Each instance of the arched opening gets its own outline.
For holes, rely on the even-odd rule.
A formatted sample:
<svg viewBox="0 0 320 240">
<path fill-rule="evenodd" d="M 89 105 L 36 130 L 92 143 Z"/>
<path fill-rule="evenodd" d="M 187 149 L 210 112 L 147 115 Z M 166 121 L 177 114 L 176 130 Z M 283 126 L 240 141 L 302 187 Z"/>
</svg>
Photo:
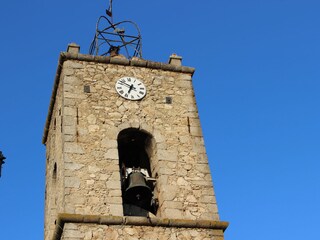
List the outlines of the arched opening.
<svg viewBox="0 0 320 240">
<path fill-rule="evenodd" d="M 131 128 L 120 131 L 118 137 L 118 143 L 119 163 L 120 169 L 124 216 L 148 216 L 149 211 L 155 215 L 157 208 L 157 201 L 154 197 L 153 190 L 154 192 L 155 179 L 153 178 L 150 166 L 150 156 L 153 151 L 151 143 L 152 135 L 137 129 Z"/>
</svg>

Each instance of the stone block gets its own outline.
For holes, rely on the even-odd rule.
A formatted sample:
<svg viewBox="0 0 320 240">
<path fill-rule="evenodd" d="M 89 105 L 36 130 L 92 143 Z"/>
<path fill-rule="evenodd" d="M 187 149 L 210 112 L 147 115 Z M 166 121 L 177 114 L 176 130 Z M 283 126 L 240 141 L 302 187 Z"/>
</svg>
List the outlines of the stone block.
<svg viewBox="0 0 320 240">
<path fill-rule="evenodd" d="M 198 201 L 195 196 L 192 195 L 188 195 L 186 198 L 186 202 L 193 203 L 199 202 Z"/>
<path fill-rule="evenodd" d="M 76 92 L 77 89 L 76 88 L 74 85 L 67 83 L 65 83 L 64 86 L 64 91 L 67 92 L 74 92 L 72 93 Z"/>
<path fill-rule="evenodd" d="M 74 125 L 72 126 L 65 126 L 63 129 L 64 134 L 73 136 L 76 135 L 77 131 L 76 126 Z"/>
<path fill-rule="evenodd" d="M 119 158 L 118 153 L 118 149 L 109 149 L 104 156 L 104 158 L 109 159 L 117 159 Z"/>
<path fill-rule="evenodd" d="M 65 92 L 64 95 L 65 98 L 68 99 L 85 99 L 86 97 L 86 95 L 77 93 Z"/>
<path fill-rule="evenodd" d="M 89 204 L 94 206 L 99 204 L 100 200 L 100 198 L 96 196 L 91 196 L 88 198 L 88 202 L 91 203 Z"/>
<path fill-rule="evenodd" d="M 65 240 L 65 238 L 76 239 L 83 239 L 84 237 L 84 233 L 79 230 L 72 230 L 66 229 L 63 231 L 63 236 Z"/>
<path fill-rule="evenodd" d="M 78 82 L 78 78 L 74 76 L 66 76 L 63 78 L 64 82 L 64 83 L 73 84 L 77 83 Z"/>
<path fill-rule="evenodd" d="M 89 133 L 97 132 L 100 128 L 100 126 L 98 125 L 89 125 L 88 128 Z"/>
<path fill-rule="evenodd" d="M 62 73 L 62 75 L 68 76 L 72 76 L 74 74 L 75 70 L 74 69 L 66 68 L 65 68 Z"/>
<path fill-rule="evenodd" d="M 200 153 L 202 154 L 198 154 L 197 157 L 197 163 L 203 163 L 208 164 L 208 159 L 206 154 L 204 153 Z"/>
<path fill-rule="evenodd" d="M 110 175 L 109 180 L 113 180 L 120 181 L 120 171 L 114 171 L 116 172 L 112 172 L 111 177 Z"/>
<path fill-rule="evenodd" d="M 196 153 L 206 154 L 206 150 L 204 146 L 203 145 L 195 146 L 197 145 L 193 146 L 193 151 L 198 152 Z"/>
<path fill-rule="evenodd" d="M 122 203 L 120 204 L 107 204 L 109 209 L 110 214 L 113 216 L 123 216 L 123 208 Z"/>
<path fill-rule="evenodd" d="M 157 185 L 162 186 L 169 184 L 168 183 L 168 176 L 166 175 L 162 175 L 158 177 L 156 183 Z"/>
<path fill-rule="evenodd" d="M 177 81 L 176 84 L 179 88 L 185 88 L 190 89 L 188 88 L 192 87 L 191 81 Z"/>
<path fill-rule="evenodd" d="M 84 152 L 84 151 L 80 145 L 76 143 L 72 142 L 65 142 L 64 147 L 64 152 L 68 153 L 83 154 Z"/>
<path fill-rule="evenodd" d="M 198 118 L 189 118 L 190 127 L 191 126 L 200 127 L 200 119 Z"/>
<path fill-rule="evenodd" d="M 113 197 L 121 197 L 122 195 L 122 191 L 118 189 L 116 190 L 110 190 L 108 196 Z"/>
<path fill-rule="evenodd" d="M 87 121 L 90 125 L 92 125 L 96 124 L 97 120 L 95 115 L 93 114 L 91 114 L 86 117 Z"/>
<path fill-rule="evenodd" d="M 78 170 L 85 166 L 86 165 L 80 164 L 79 164 L 71 162 L 68 162 L 64 164 L 65 170 L 71 170 L 73 171 Z"/>
<path fill-rule="evenodd" d="M 64 106 L 67 107 L 76 107 L 76 99 L 72 98 L 65 98 L 64 102 Z"/>
<path fill-rule="evenodd" d="M 122 204 L 122 197 L 108 197 L 108 198 L 107 202 L 111 204 Z"/>
<path fill-rule="evenodd" d="M 182 100 L 182 104 L 191 105 L 189 106 L 194 106 L 195 104 L 195 100 L 193 96 L 194 95 L 189 95 L 191 96 L 185 96 L 180 100 Z"/>
<path fill-rule="evenodd" d="M 113 126 L 109 125 L 104 127 L 106 127 L 106 137 L 111 140 L 117 140 L 118 132 L 119 134 L 119 129 Z"/>
<path fill-rule="evenodd" d="M 75 116 L 64 116 L 63 120 L 64 126 L 75 126 L 77 124 L 77 120 Z"/>
<path fill-rule="evenodd" d="M 106 160 L 102 159 L 103 164 L 107 164 L 108 166 L 108 170 L 109 174 L 111 172 L 115 172 L 119 173 L 119 161 L 117 160 Z"/>
<path fill-rule="evenodd" d="M 124 233 L 128 235 L 132 236 L 136 235 L 134 236 L 138 236 L 138 230 L 134 228 L 125 228 L 124 231 Z"/>
<path fill-rule="evenodd" d="M 158 159 L 160 160 L 173 161 L 177 161 L 178 159 L 178 152 L 174 150 L 169 151 L 167 150 L 158 150 L 157 155 Z"/>
<path fill-rule="evenodd" d="M 176 185 L 182 186 L 186 186 L 190 184 L 190 183 L 183 178 L 184 177 L 180 177 L 178 178 L 176 183 L 178 184 Z"/>
<path fill-rule="evenodd" d="M 171 209 L 167 208 L 163 210 L 164 216 L 165 218 L 174 219 L 181 219 L 183 218 L 183 214 L 182 210 L 176 209 Z"/>
<path fill-rule="evenodd" d="M 64 182 L 64 186 L 68 188 L 79 188 L 80 186 L 80 179 L 77 177 L 65 177 Z"/>
<path fill-rule="evenodd" d="M 76 140 L 76 135 L 69 135 L 65 134 L 64 139 L 65 142 L 72 142 Z"/>
<path fill-rule="evenodd" d="M 206 204 L 206 209 L 207 209 L 211 212 L 215 213 L 219 213 L 218 212 L 217 204 L 215 203 L 208 203 L 210 204 Z"/>
<path fill-rule="evenodd" d="M 192 181 L 193 184 L 198 185 L 203 187 L 204 186 L 212 186 L 212 182 L 199 180 L 194 180 L 196 181 Z"/>
<path fill-rule="evenodd" d="M 92 233 L 93 232 L 89 230 L 84 233 L 84 235 L 85 233 L 84 240 L 92 240 L 93 236 Z"/>
<path fill-rule="evenodd" d="M 139 129 L 140 127 L 140 121 L 136 119 L 134 119 L 130 121 L 131 126 L 132 128 L 136 128 Z"/>
<path fill-rule="evenodd" d="M 153 132 L 154 136 L 156 142 L 159 143 L 165 142 L 165 138 L 161 133 L 161 131 L 157 130 L 156 130 Z"/>
<path fill-rule="evenodd" d="M 93 165 L 89 165 L 91 166 L 88 166 L 88 169 L 89 173 L 96 173 L 100 171 L 102 169 L 98 167 Z"/>
<path fill-rule="evenodd" d="M 178 176 L 186 176 L 188 173 L 188 171 L 182 168 L 179 168 L 179 169 L 176 174 Z"/>
<path fill-rule="evenodd" d="M 191 125 L 190 130 L 190 132 L 192 136 L 202 137 L 202 131 L 200 127 L 192 127 Z"/>
<path fill-rule="evenodd" d="M 177 209 L 182 210 L 183 208 L 183 202 L 177 201 L 166 201 L 162 204 L 162 208 L 166 208 Z"/>
<path fill-rule="evenodd" d="M 215 197 L 213 196 L 202 196 L 199 198 L 199 202 L 204 203 L 215 203 Z"/>
<path fill-rule="evenodd" d="M 196 164 L 195 166 L 194 164 L 194 169 L 201 173 L 206 174 L 210 173 L 210 169 L 208 164 Z"/>
<path fill-rule="evenodd" d="M 89 186 L 94 184 L 95 182 L 95 181 L 91 179 L 92 180 L 86 180 L 86 184 Z"/>
<path fill-rule="evenodd" d="M 155 171 L 160 175 L 171 175 L 175 174 L 175 173 L 174 169 L 171 169 L 165 166 L 160 166 L 162 165 L 158 166 L 155 168 Z"/>
<path fill-rule="evenodd" d="M 84 65 L 78 62 L 74 61 L 67 60 L 69 61 L 65 61 L 63 66 L 65 67 L 63 68 L 68 68 L 79 69 L 83 69 L 84 67 Z"/>
<path fill-rule="evenodd" d="M 192 76 L 189 74 L 180 74 L 177 79 L 179 80 L 188 81 L 192 81 Z"/>
<path fill-rule="evenodd" d="M 69 43 L 71 44 L 68 44 L 67 52 L 73 54 L 78 54 L 80 50 L 80 46 L 78 44 L 74 43 Z"/>
<path fill-rule="evenodd" d="M 121 239 L 119 234 L 116 229 L 112 229 L 110 228 L 106 230 L 106 236 L 110 239 Z M 92 240 L 91 238 L 90 240 Z"/>
<path fill-rule="evenodd" d="M 179 191 L 177 190 L 179 190 L 177 186 L 175 185 L 166 185 L 168 186 L 163 186 L 162 189 L 164 189 L 165 187 L 166 190 L 159 193 L 159 195 L 163 201 L 173 201 L 176 197 Z"/>
<path fill-rule="evenodd" d="M 67 198 L 69 199 L 65 200 L 71 204 L 76 205 L 83 205 L 85 204 L 87 200 L 86 197 L 80 194 L 74 194 L 72 198 Z"/>
<path fill-rule="evenodd" d="M 190 137 L 185 135 L 186 136 L 179 136 L 179 139 L 181 143 L 191 143 L 191 141 Z"/>
<path fill-rule="evenodd" d="M 111 140 L 107 138 L 104 138 L 101 142 L 101 147 L 106 148 L 104 149 L 109 149 L 111 148 L 116 149 L 118 146 L 118 144 L 116 140 Z"/>
<path fill-rule="evenodd" d="M 77 112 L 76 108 L 68 107 L 64 107 L 63 114 L 66 116 L 72 116 L 76 117 L 77 116 Z"/>
<path fill-rule="evenodd" d="M 121 186 L 120 181 L 107 181 L 106 184 L 107 189 L 117 189 L 117 190 L 121 189 Z"/>
</svg>

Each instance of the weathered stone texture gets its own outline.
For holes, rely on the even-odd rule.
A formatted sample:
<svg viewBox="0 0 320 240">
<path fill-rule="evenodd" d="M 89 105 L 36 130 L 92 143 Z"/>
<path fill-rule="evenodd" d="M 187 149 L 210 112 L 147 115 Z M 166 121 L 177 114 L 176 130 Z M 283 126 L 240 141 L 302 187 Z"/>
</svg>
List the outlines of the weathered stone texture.
<svg viewBox="0 0 320 240">
<path fill-rule="evenodd" d="M 85 224 L 66 224 L 64 228 L 63 235 L 61 239 L 66 240 L 111 240 L 117 239 L 118 240 L 223 240 L 223 234 L 222 230 L 204 229 L 199 229 L 195 228 L 191 229 L 187 228 L 175 228 L 173 227 L 169 228 L 161 227 L 139 226 L 107 226 L 91 224 L 83 225 Z"/>
<path fill-rule="evenodd" d="M 148 154 L 151 160 L 152 176 L 156 178 L 155 194 L 159 201 L 158 218 L 200 219 L 219 220 L 214 192 L 194 96 L 190 74 L 141 67 L 68 60 L 63 65 L 46 144 L 47 150 L 46 240 L 52 233 L 52 228 L 57 212 L 93 215 L 123 215 L 117 143 L 117 138 L 120 131 L 129 128 L 137 128 L 147 132 L 153 136 L 152 142 L 153 148 Z M 215 239 L 220 240 L 220 236 L 216 236 L 214 231 L 204 230 L 183 231 L 183 229 L 112 227 L 98 227 L 76 226 L 76 229 L 69 229 L 64 232 L 63 239 Z M 129 101 L 119 96 L 115 90 L 115 84 L 118 79 L 125 76 L 133 76 L 142 80 L 147 88 L 147 96 L 140 101 Z M 53 170 L 55 162 L 57 166 L 57 173 L 54 181 Z M 166 104 L 165 97 L 172 97 L 172 104 Z M 158 238 L 150 238 L 151 231 L 156 231 Z M 84 91 L 84 86 L 90 86 L 90 92 Z M 140 233 L 143 238 L 136 238 Z M 104 236 L 115 236 L 110 238 Z"/>
<path fill-rule="evenodd" d="M 62 115 L 63 97 L 63 89 L 61 85 L 58 88 L 56 96 L 56 101 L 53 110 L 53 118 L 52 116 L 49 130 L 50 134 L 47 139 L 46 146 L 47 149 L 46 154 L 47 163 L 46 161 L 46 184 L 45 195 L 46 199 L 45 204 L 45 239 L 49 239 L 53 232 L 55 227 L 54 222 L 58 213 L 59 212 L 63 211 L 63 191 L 62 191 L 64 187 L 63 180 L 64 173 L 63 172 L 64 165 L 63 156 L 63 150 L 62 123 L 63 119 Z"/>
</svg>

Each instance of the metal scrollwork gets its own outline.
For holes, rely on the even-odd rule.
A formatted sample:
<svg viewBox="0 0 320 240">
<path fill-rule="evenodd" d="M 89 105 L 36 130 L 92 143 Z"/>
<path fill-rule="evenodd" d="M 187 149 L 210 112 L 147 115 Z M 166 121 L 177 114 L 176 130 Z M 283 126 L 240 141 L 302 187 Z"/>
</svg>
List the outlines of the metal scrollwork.
<svg viewBox="0 0 320 240">
<path fill-rule="evenodd" d="M 90 47 L 89 53 L 92 55 L 99 55 L 103 56 L 110 55 L 112 56 L 117 55 L 123 50 L 125 51 L 121 53 L 130 59 L 133 57 L 138 57 L 142 58 L 142 40 L 140 31 L 136 23 L 127 20 L 114 23 L 113 20 L 112 4 L 112 0 L 110 0 L 110 5 L 106 12 L 106 16 L 100 16 L 97 22 L 96 27 L 96 32 L 93 40 Z"/>
</svg>

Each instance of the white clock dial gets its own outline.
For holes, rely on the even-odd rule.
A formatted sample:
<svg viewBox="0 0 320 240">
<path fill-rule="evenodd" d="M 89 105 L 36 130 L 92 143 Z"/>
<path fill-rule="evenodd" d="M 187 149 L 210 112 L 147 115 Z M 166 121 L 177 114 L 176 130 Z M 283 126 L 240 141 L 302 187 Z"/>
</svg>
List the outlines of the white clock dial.
<svg viewBox="0 0 320 240">
<path fill-rule="evenodd" d="M 120 96 L 129 100 L 139 100 L 143 98 L 146 94 L 146 88 L 142 81 L 133 77 L 123 77 L 118 80 L 115 85 L 116 90 Z"/>
</svg>

